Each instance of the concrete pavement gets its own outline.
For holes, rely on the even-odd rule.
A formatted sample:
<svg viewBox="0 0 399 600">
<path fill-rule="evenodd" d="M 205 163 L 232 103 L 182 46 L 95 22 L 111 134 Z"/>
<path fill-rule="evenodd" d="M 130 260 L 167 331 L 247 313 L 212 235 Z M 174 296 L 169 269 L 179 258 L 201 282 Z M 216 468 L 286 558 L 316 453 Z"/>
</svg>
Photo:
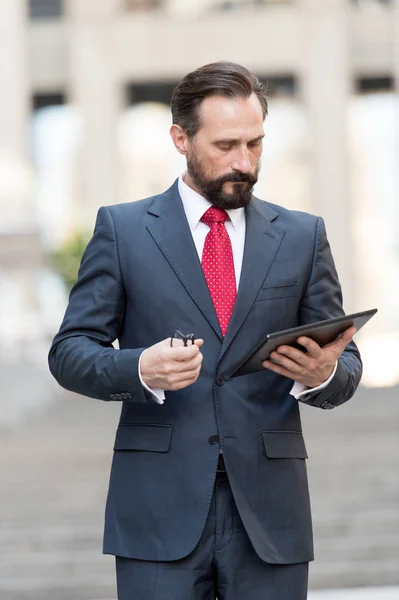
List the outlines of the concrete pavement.
<svg viewBox="0 0 399 600">
<path fill-rule="evenodd" d="M 308 600 L 398 600 L 399 596 L 399 587 L 381 587 L 366 588 L 360 588 L 341 590 L 333 590 L 311 591 L 309 594 Z"/>
</svg>

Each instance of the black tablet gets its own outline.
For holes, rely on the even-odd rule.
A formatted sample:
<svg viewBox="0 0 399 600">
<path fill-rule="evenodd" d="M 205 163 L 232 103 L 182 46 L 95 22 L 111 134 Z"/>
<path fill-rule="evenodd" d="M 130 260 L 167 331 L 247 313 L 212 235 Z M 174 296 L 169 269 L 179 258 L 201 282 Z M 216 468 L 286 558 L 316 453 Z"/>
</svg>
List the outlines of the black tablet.
<svg viewBox="0 0 399 600">
<path fill-rule="evenodd" d="M 315 340 L 321 347 L 335 340 L 347 329 L 352 326 L 356 327 L 358 331 L 370 318 L 376 314 L 377 309 L 371 309 L 365 311 L 335 318 L 328 319 L 310 324 L 268 334 L 258 346 L 238 365 L 230 376 L 233 377 L 244 375 L 264 369 L 262 364 L 278 346 L 285 345 L 295 346 L 304 351 L 304 347 L 297 344 L 297 339 L 302 336 L 308 337 Z"/>
</svg>

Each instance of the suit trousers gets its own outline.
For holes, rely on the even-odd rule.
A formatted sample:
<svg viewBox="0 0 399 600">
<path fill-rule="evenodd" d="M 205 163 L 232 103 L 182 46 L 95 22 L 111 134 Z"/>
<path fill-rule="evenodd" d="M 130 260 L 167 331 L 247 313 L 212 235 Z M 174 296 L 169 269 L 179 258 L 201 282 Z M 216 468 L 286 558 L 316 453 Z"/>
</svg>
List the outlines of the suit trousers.
<svg viewBox="0 0 399 600">
<path fill-rule="evenodd" d="M 186 558 L 169 562 L 155 562 L 116 557 L 116 568 L 118 595 L 118 600 L 217 600 L 278 600 L 306 600 L 308 584 L 308 563 L 286 565 L 265 563 L 257 555 L 248 537 L 237 510 L 226 473 L 218 472 L 209 513 L 201 539 L 193 551 Z"/>
</svg>

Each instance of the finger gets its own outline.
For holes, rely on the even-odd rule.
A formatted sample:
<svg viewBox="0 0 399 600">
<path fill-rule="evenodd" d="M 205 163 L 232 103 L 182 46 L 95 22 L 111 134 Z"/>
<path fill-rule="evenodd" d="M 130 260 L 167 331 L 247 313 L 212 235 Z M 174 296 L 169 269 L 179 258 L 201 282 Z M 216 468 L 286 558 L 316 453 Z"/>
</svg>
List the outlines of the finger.
<svg viewBox="0 0 399 600">
<path fill-rule="evenodd" d="M 271 362 L 285 368 L 287 370 L 295 372 L 298 372 L 303 370 L 302 366 L 297 363 L 287 356 L 278 352 L 273 351 L 270 356 Z"/>
<path fill-rule="evenodd" d="M 285 355 L 289 358 L 294 362 L 301 366 L 306 367 L 308 363 L 308 357 L 307 353 L 296 348 L 292 346 L 283 345 L 277 348 L 277 353 Z"/>
<path fill-rule="evenodd" d="M 167 342 L 166 347 L 171 347 L 175 348 L 180 347 L 184 347 L 184 343 L 182 339 L 178 338 L 167 338 L 163 343 Z"/>
<path fill-rule="evenodd" d="M 349 344 L 352 340 L 354 336 L 357 331 L 356 327 L 353 326 L 344 331 L 344 332 L 340 340 L 344 346 L 344 347 Z"/>
<path fill-rule="evenodd" d="M 343 332 L 344 333 L 338 337 L 335 341 L 325 346 L 324 348 L 335 351 L 338 357 L 343 351 L 346 347 L 352 340 L 354 335 L 357 331 L 355 327 L 351 327 Z"/>
<path fill-rule="evenodd" d="M 332 348 L 337 350 L 339 356 L 345 348 L 352 340 L 357 330 L 356 327 L 352 326 L 343 332 L 342 335 L 332 342 L 322 347 L 325 349 L 330 349 Z"/>
<path fill-rule="evenodd" d="M 199 374 L 199 370 L 197 369 L 192 371 L 191 371 L 183 376 L 175 378 L 169 382 L 168 388 L 174 390 L 182 389 L 183 388 L 194 383 L 197 379 Z"/>
<path fill-rule="evenodd" d="M 318 358 L 322 355 L 322 350 L 320 346 L 313 340 L 308 337 L 302 336 L 298 338 L 297 342 L 301 345 L 306 349 L 308 354 L 313 358 Z"/>
<path fill-rule="evenodd" d="M 165 344 L 165 342 L 167 347 L 189 347 L 193 345 L 195 345 L 199 348 L 203 345 L 204 341 L 202 338 L 195 339 L 193 343 L 191 341 L 187 343 L 187 346 L 184 345 L 184 341 L 182 339 L 178 338 L 167 338 L 161 343 Z"/>
<path fill-rule="evenodd" d="M 196 339 L 192 345 L 191 343 L 185 347 L 183 343 L 178 348 L 182 351 L 173 356 L 174 360 L 183 361 L 188 361 L 199 353 L 199 348 L 203 345 L 204 341 L 203 339 Z"/>
<path fill-rule="evenodd" d="M 187 380 L 193 381 L 197 379 L 201 369 L 200 366 L 199 366 L 183 374 L 182 374 L 178 381 L 189 381 Z"/>
<path fill-rule="evenodd" d="M 196 356 L 190 360 L 186 361 L 182 361 L 178 360 L 171 363 L 171 371 L 178 373 L 186 373 L 192 370 L 199 368 L 202 364 L 203 356 L 199 351 Z"/>
<path fill-rule="evenodd" d="M 195 344 L 191 344 L 187 346 L 183 346 L 175 347 L 168 348 L 168 354 L 171 359 L 177 361 L 188 361 L 192 359 L 200 353 L 199 346 Z"/>
<path fill-rule="evenodd" d="M 277 374 L 287 377 L 291 379 L 295 379 L 295 374 L 281 366 L 270 361 L 271 360 L 267 360 L 262 362 L 263 366 Z"/>
</svg>

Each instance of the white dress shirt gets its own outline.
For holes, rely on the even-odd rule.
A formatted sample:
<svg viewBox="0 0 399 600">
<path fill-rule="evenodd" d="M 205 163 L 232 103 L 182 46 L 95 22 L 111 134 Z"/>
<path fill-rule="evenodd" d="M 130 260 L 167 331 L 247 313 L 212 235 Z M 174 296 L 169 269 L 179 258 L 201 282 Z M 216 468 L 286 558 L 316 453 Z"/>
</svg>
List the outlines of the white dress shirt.
<svg viewBox="0 0 399 600">
<path fill-rule="evenodd" d="M 198 193 L 191 188 L 184 182 L 181 176 L 178 181 L 178 188 L 186 216 L 198 255 L 201 263 L 202 254 L 206 236 L 210 228 L 200 220 L 205 212 L 212 204 Z M 244 208 L 226 210 L 230 219 L 225 222 L 225 226 L 230 238 L 232 247 L 236 282 L 237 289 L 238 288 L 241 272 L 243 259 L 246 227 L 245 212 Z M 327 381 L 318 387 L 307 389 L 302 384 L 295 382 L 290 393 L 297 399 L 309 393 L 320 390 L 327 386 L 335 374 L 337 366 L 336 363 L 333 373 Z M 139 368 L 139 374 L 141 382 L 145 389 L 153 394 L 154 400 L 158 403 L 163 404 L 165 397 L 164 390 L 154 388 L 150 388 L 142 381 L 140 366 L 141 358 L 145 351 L 140 355 Z"/>
</svg>

